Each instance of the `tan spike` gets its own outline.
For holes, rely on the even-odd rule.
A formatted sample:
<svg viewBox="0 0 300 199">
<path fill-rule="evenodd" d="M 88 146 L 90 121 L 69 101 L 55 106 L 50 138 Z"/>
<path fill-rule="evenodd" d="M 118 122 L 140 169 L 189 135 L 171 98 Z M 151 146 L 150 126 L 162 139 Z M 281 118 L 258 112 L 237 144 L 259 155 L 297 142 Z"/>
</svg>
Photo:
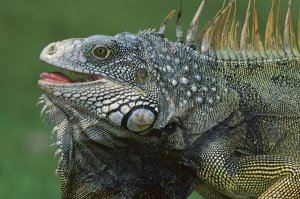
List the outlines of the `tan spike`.
<svg viewBox="0 0 300 199">
<path fill-rule="evenodd" d="M 249 58 L 250 54 L 252 54 L 253 53 L 249 53 L 250 49 L 249 42 L 249 26 L 250 10 L 251 0 L 249 0 L 248 8 L 247 8 L 245 20 L 242 31 L 241 35 L 240 48 L 242 56 L 242 57 L 246 59 Z"/>
<path fill-rule="evenodd" d="M 182 43 L 183 43 L 183 37 L 182 24 L 181 20 L 182 14 L 182 0 L 180 0 L 180 8 L 177 16 L 176 25 L 176 32 L 177 42 Z"/>
<path fill-rule="evenodd" d="M 228 45 L 229 49 L 236 50 L 234 49 L 235 45 L 234 43 L 235 43 L 234 39 L 235 39 L 234 37 L 236 24 L 235 17 L 235 12 L 234 12 L 231 22 L 230 29 L 228 35 Z"/>
<path fill-rule="evenodd" d="M 240 54 L 236 54 L 239 52 L 239 46 L 238 35 L 239 25 L 236 21 L 236 1 L 234 0 L 234 7 L 235 5 L 234 12 L 232 18 L 230 30 L 228 34 L 228 42 L 229 40 L 228 47 L 228 52 L 230 56 L 231 59 L 237 59 L 235 58 L 240 57 Z"/>
<path fill-rule="evenodd" d="M 240 28 L 239 22 L 236 23 L 235 32 L 235 36 L 234 34 L 235 40 L 235 45 L 236 45 L 235 49 L 237 49 L 237 52 L 240 52 L 240 48 L 239 35 L 239 28 L 240 30 L 239 26 Z"/>
<path fill-rule="evenodd" d="M 239 26 L 239 21 L 236 21 L 236 9 L 237 11 L 236 7 L 237 5 L 236 0 L 234 0 L 234 4 L 235 8 L 234 13 L 234 17 L 233 15 L 235 22 L 235 27 L 233 27 L 234 29 L 234 41 L 233 39 L 234 43 L 233 42 L 234 47 L 233 45 L 235 52 L 236 56 L 241 57 L 240 50 L 240 45 L 239 38 L 240 40 L 239 34 L 240 24 Z"/>
<path fill-rule="evenodd" d="M 256 58 L 265 57 L 265 51 L 262 42 L 260 38 L 259 30 L 258 19 L 257 9 L 256 0 L 254 0 L 253 3 L 254 6 L 253 11 L 253 16 L 252 33 L 252 43 L 253 51 L 254 55 Z"/>
<path fill-rule="evenodd" d="M 230 27 L 229 26 L 229 20 L 232 8 L 234 1 L 232 0 L 231 1 L 228 6 L 228 8 L 224 10 L 224 26 L 220 33 L 221 35 L 220 48 L 221 46 L 221 55 L 224 59 L 228 59 L 230 56 L 229 57 L 228 46 L 228 40 Z"/>
<path fill-rule="evenodd" d="M 293 52 L 295 56 L 300 56 L 300 54 L 299 49 L 297 45 L 296 36 L 294 31 L 294 27 L 292 17 L 291 11 L 290 13 L 290 19 L 291 17 L 290 24 L 290 29 L 291 37 L 291 41 Z"/>
<path fill-rule="evenodd" d="M 158 33 L 163 37 L 164 37 L 165 31 L 168 24 L 172 18 L 174 14 L 176 11 L 174 10 L 172 10 L 163 21 L 163 23 L 161 25 Z"/>
<path fill-rule="evenodd" d="M 219 57 L 220 45 L 220 26 L 224 25 L 221 23 L 222 19 L 221 18 L 222 14 L 222 10 L 220 13 L 215 19 L 213 23 L 214 28 L 213 29 L 210 41 L 209 50 L 211 52 L 212 52 L 216 53 L 216 56 Z"/>
<path fill-rule="evenodd" d="M 236 51 L 235 46 L 236 48 L 235 42 L 236 44 L 235 38 L 236 40 L 235 35 L 235 28 L 236 26 L 235 17 L 233 17 L 232 20 L 230 28 L 228 35 L 228 52 L 231 59 L 235 59 L 236 57 L 234 52 Z"/>
<path fill-rule="evenodd" d="M 278 51 L 278 55 L 283 56 L 285 55 L 285 53 L 283 49 L 282 39 L 280 31 L 280 0 L 278 0 L 277 16 L 276 17 L 276 33 L 275 37 L 277 50 Z"/>
<path fill-rule="evenodd" d="M 299 52 L 297 46 L 295 46 L 295 35 L 293 30 L 293 26 L 291 12 L 291 0 L 289 0 L 288 8 L 286 16 L 284 32 L 284 44 L 285 52 L 290 56 L 299 55 Z"/>
<path fill-rule="evenodd" d="M 201 52 L 208 53 L 210 49 L 211 41 L 215 26 L 216 20 L 216 19 L 219 15 L 220 11 L 218 11 L 218 12 L 214 18 L 212 18 L 202 30 L 199 36 L 199 39 L 201 43 Z"/>
<path fill-rule="evenodd" d="M 223 2 L 222 6 L 220 10 L 224 10 L 226 4 L 226 0 L 223 0 Z"/>
<path fill-rule="evenodd" d="M 275 0 L 272 0 L 272 3 L 270 11 L 267 22 L 265 34 L 265 48 L 267 55 L 271 57 L 276 55 L 277 54 L 273 52 L 276 48 L 275 42 L 274 31 L 274 8 Z"/>
<path fill-rule="evenodd" d="M 217 56 L 217 57 L 221 57 L 220 51 L 222 50 L 221 39 L 221 35 L 224 24 L 224 18 L 223 16 L 225 12 L 223 11 L 227 8 L 222 8 L 219 13 L 216 17 L 213 23 L 214 27 L 212 34 L 212 36 L 210 42 L 210 47 L 209 51 L 211 52 L 215 52 Z"/>
<path fill-rule="evenodd" d="M 195 14 L 188 30 L 186 40 L 186 44 L 193 47 L 195 46 L 195 39 L 197 31 L 198 25 L 199 17 L 203 9 L 205 2 L 205 0 L 202 0 L 202 1 L 196 12 L 196 14 Z"/>
<path fill-rule="evenodd" d="M 227 41 L 223 41 L 222 34 L 226 24 L 226 18 L 232 4 L 231 2 L 228 6 L 224 7 L 225 3 L 225 0 L 222 7 L 219 11 L 218 11 L 214 18 L 202 29 L 200 36 L 201 48 L 201 52 L 209 52 L 211 55 L 216 54 L 214 55 L 220 58 L 223 58 L 223 54 L 222 51 L 226 49 L 222 48 L 226 45 L 222 45 Z M 235 0 L 230 0 L 233 1 Z"/>
<path fill-rule="evenodd" d="M 210 42 L 210 47 L 209 51 L 211 52 L 215 52 L 218 58 L 224 58 L 222 55 L 222 51 L 224 51 L 225 50 L 222 45 L 223 41 L 222 40 L 223 32 L 226 24 L 226 20 L 228 13 L 229 10 L 230 12 L 230 8 L 232 4 L 231 3 L 227 6 L 222 8 L 221 9 L 216 16 L 214 21 L 213 24 L 214 28 L 213 29 L 212 36 Z"/>
<path fill-rule="evenodd" d="M 212 22 L 210 27 L 209 28 L 207 32 L 207 39 L 208 43 L 207 41 L 208 52 L 210 52 L 212 54 L 216 54 L 216 48 L 215 44 L 217 43 L 217 39 L 215 34 L 216 32 L 217 23 L 219 19 L 220 15 L 216 15 L 216 16 Z"/>
<path fill-rule="evenodd" d="M 210 21 L 209 21 L 207 25 L 203 28 L 200 34 L 199 39 L 201 43 L 201 52 L 205 53 L 209 52 L 209 44 L 211 36 L 211 32 L 213 31 L 213 20 L 212 20 Z"/>
<path fill-rule="evenodd" d="M 285 53 L 286 51 L 287 55 L 292 56 L 294 55 L 293 52 L 291 44 L 291 36 L 290 31 L 291 17 L 290 13 L 291 14 L 290 8 L 291 4 L 291 0 L 289 0 L 289 3 L 287 12 L 285 21 L 284 34 L 284 45 Z"/>
</svg>

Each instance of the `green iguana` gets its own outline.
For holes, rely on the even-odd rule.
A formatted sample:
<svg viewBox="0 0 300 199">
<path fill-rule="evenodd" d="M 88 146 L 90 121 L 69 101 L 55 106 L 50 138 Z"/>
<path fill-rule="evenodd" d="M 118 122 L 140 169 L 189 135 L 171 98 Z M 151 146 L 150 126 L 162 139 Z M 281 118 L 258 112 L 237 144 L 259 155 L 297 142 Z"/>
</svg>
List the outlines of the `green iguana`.
<svg viewBox="0 0 300 199">
<path fill-rule="evenodd" d="M 76 74 L 75 79 L 58 72 L 46 72 L 41 74 L 39 85 L 44 92 L 40 102 L 45 104 L 42 112 L 46 111 L 55 126 L 53 132 L 57 137 L 58 150 L 56 154 L 60 154 L 57 172 L 61 180 L 62 198 L 68 199 L 99 198 L 119 199 L 124 198 L 144 199 L 157 198 L 186 198 L 195 188 L 206 198 L 300 198 L 300 51 L 300 19 L 298 25 L 298 38 L 294 35 L 291 11 L 291 0 L 289 0 L 283 35 L 279 27 L 280 3 L 273 0 L 266 26 L 264 45 L 259 34 L 256 3 L 249 2 L 244 24 L 240 34 L 236 17 L 235 0 L 229 0 L 207 24 L 200 33 L 199 39 L 196 39 L 198 19 L 204 5 L 204 1 L 200 4 L 187 33 L 186 44 L 182 41 L 181 10 L 177 18 L 176 34 L 179 41 L 173 42 L 164 37 L 164 33 L 174 11 L 167 16 L 158 32 L 149 29 L 135 34 L 125 32 L 112 36 L 97 35 L 85 38 L 75 38 L 49 44 L 42 52 L 40 57 L 43 61 Z"/>
</svg>

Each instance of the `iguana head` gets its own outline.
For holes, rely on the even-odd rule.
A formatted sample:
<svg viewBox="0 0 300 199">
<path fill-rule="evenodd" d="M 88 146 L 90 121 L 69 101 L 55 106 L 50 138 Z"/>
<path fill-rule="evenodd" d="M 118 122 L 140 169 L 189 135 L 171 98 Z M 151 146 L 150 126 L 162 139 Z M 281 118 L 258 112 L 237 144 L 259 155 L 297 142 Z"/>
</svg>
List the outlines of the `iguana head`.
<svg viewBox="0 0 300 199">
<path fill-rule="evenodd" d="M 78 121 L 82 120 L 81 115 L 89 115 L 93 118 L 104 119 L 113 124 L 116 129 L 138 133 L 147 134 L 149 129 L 162 129 L 173 119 L 177 117 L 175 113 L 187 111 L 180 109 L 187 105 L 187 99 L 180 97 L 176 97 L 172 95 L 182 95 L 183 92 L 175 87 L 179 84 L 183 84 L 185 88 L 189 81 L 187 76 L 182 76 L 181 72 L 183 67 L 197 69 L 198 65 L 195 61 L 199 59 L 199 51 L 195 50 L 195 37 L 199 16 L 205 1 L 202 1 L 193 19 L 187 34 L 186 46 L 182 41 L 181 10 L 178 15 L 176 33 L 179 42 L 171 42 L 164 38 L 164 33 L 167 25 L 175 12 L 174 10 L 165 18 L 158 32 L 149 30 L 135 34 L 125 32 L 113 36 L 97 35 L 85 38 L 69 39 L 49 44 L 41 53 L 40 59 L 62 69 L 73 72 L 78 78 L 69 77 L 65 74 L 56 72 L 48 73 L 42 73 L 39 84 L 45 93 L 44 97 L 49 99 L 53 105 L 62 109 L 67 117 L 77 117 Z M 191 96 L 191 92 L 197 90 L 194 84 L 184 90 L 184 95 Z M 202 78 L 198 75 L 193 75 L 192 80 L 196 81 Z M 202 103 L 202 98 L 198 96 L 198 101 Z"/>
<path fill-rule="evenodd" d="M 109 36 L 97 35 L 81 39 L 70 39 L 49 44 L 42 52 L 40 56 L 41 60 L 68 71 L 72 71 L 78 78 L 73 78 L 61 73 L 56 72 L 48 73 L 42 73 L 39 84 L 46 94 L 58 106 L 68 106 L 72 107 L 76 110 L 88 110 L 93 117 L 104 118 L 108 120 L 119 128 L 135 132 L 142 132 L 153 126 L 159 127 L 158 120 L 159 115 L 160 93 L 156 80 L 157 75 L 149 58 L 145 53 L 143 42 L 137 35 L 126 33 L 121 33 L 115 36 Z"/>
</svg>

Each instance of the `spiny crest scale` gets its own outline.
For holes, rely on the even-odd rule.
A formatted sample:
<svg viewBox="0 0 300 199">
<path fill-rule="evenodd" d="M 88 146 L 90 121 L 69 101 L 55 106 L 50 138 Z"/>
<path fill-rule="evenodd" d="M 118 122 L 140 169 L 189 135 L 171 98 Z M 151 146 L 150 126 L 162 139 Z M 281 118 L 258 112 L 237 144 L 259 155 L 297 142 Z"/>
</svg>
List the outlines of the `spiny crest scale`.
<svg viewBox="0 0 300 199">
<path fill-rule="evenodd" d="M 247 11 L 246 9 L 245 19 L 240 37 L 240 43 L 238 40 L 239 33 L 238 32 L 238 23 L 236 19 L 236 9 L 232 9 L 233 5 L 236 5 L 236 0 L 230 0 L 227 6 L 221 8 L 217 14 L 207 26 L 203 29 L 199 39 L 200 45 L 200 52 L 207 53 L 221 59 L 228 59 L 228 54 L 230 59 L 236 59 L 242 57 L 243 60 L 251 59 L 270 58 L 275 58 L 283 56 L 292 57 L 299 56 L 299 48 L 296 43 L 296 37 L 293 28 L 293 24 L 291 14 L 291 0 L 288 1 L 288 8 L 286 14 L 283 41 L 282 40 L 279 21 L 280 13 L 280 0 L 277 1 L 278 8 L 276 16 L 276 21 L 274 25 L 274 5 L 277 0 L 272 0 L 272 3 L 266 26 L 264 45 L 261 39 L 258 22 L 259 17 L 257 11 L 256 0 L 249 0 Z M 250 21 L 251 15 L 253 16 L 252 23 L 252 27 L 250 28 L 251 23 Z M 298 43 L 300 43 L 300 35 L 298 32 Z M 229 29 L 229 19 L 232 22 Z M 250 40 L 250 33 L 252 37 Z M 275 30 L 277 34 L 274 34 Z M 298 22 L 299 27 L 300 22 Z"/>
<path fill-rule="evenodd" d="M 222 60 L 230 60 L 243 59 L 241 60 L 255 59 L 289 57 L 296 57 L 300 56 L 300 13 L 298 17 L 297 27 L 298 35 L 295 34 L 293 25 L 291 8 L 292 6 L 292 0 L 288 0 L 288 8 L 286 12 L 283 36 L 281 36 L 280 23 L 280 12 L 281 4 L 280 0 L 272 0 L 264 35 L 264 43 L 260 37 L 259 14 L 257 10 L 257 4 L 256 0 L 249 0 L 241 33 L 239 33 L 239 23 L 236 17 L 236 0 L 225 0 L 221 8 L 217 13 L 202 29 L 199 34 L 197 42 L 195 43 L 199 17 L 203 9 L 206 0 L 203 0 L 197 10 L 188 30 L 186 38 L 186 45 L 195 48 L 201 52 Z M 176 29 L 177 41 L 182 42 L 183 33 L 181 24 L 182 10 L 182 1 L 180 1 L 180 9 L 177 16 Z M 163 22 L 159 32 L 162 36 L 175 11 L 173 10 L 165 19 Z M 274 15 L 275 5 L 277 3 L 277 13 Z"/>
</svg>

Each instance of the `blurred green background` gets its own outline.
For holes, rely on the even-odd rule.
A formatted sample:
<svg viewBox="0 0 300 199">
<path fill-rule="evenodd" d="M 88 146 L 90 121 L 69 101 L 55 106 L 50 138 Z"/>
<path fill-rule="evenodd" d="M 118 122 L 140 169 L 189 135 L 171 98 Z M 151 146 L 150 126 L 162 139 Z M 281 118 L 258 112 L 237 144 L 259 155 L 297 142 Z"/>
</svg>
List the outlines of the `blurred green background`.
<svg viewBox="0 0 300 199">
<path fill-rule="evenodd" d="M 0 156 L 1 160 L 0 167 L 0 198 L 26 198 L 35 199 L 40 198 L 47 199 L 60 198 L 59 180 L 54 173 L 58 159 L 53 158 L 55 148 L 48 147 L 54 140 L 50 140 L 51 124 L 45 125 L 40 117 L 40 107 L 36 107 L 37 100 L 41 93 L 37 85 L 39 74 L 43 71 L 50 71 L 55 69 L 39 61 L 39 53 L 48 43 L 72 37 L 83 37 L 95 34 L 106 34 L 113 35 L 119 32 L 126 31 L 135 33 L 141 30 L 149 28 L 158 28 L 162 20 L 170 10 L 178 8 L 180 2 L 173 0 L 125 0 L 88 0 L 84 1 L 64 0 L 0 0 L 0 86 L 1 90 L 0 105 Z M 200 1 L 196 0 L 184 1 L 183 21 L 185 31 L 187 27 Z M 201 17 L 200 27 L 222 6 L 222 0 L 210 0 L 207 4 Z M 270 1 L 258 0 L 261 23 L 265 23 L 267 14 L 270 6 Z M 241 20 L 248 1 L 239 0 L 238 12 Z M 174 20 L 167 32 L 168 37 L 175 39 Z M 201 198 L 197 193 L 193 193 L 189 199 Z"/>
</svg>

